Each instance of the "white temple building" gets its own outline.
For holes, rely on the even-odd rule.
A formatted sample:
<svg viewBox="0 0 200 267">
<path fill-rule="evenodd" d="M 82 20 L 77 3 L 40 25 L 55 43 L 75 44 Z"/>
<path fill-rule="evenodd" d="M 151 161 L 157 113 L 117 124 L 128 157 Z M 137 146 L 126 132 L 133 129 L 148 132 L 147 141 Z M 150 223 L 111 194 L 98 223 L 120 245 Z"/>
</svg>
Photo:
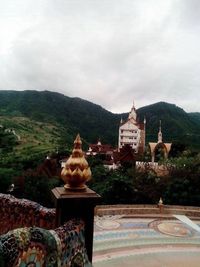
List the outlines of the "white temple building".
<svg viewBox="0 0 200 267">
<path fill-rule="evenodd" d="M 134 149 L 135 153 L 143 153 L 145 149 L 145 129 L 146 121 L 144 118 L 144 123 L 139 123 L 137 120 L 137 116 L 135 106 L 133 102 L 133 105 L 128 117 L 124 122 L 121 118 L 121 120 L 119 128 L 118 150 L 119 150 L 125 145 L 129 145 Z"/>
</svg>

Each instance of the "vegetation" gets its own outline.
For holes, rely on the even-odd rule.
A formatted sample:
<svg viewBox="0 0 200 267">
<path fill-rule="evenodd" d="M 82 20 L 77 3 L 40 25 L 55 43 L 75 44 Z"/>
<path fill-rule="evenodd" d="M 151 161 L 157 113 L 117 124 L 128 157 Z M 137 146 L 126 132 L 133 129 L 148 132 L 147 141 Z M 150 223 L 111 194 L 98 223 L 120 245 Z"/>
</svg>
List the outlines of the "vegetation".
<svg viewBox="0 0 200 267">
<path fill-rule="evenodd" d="M 20 92 L 12 91 L 0 91 L 0 116 L 21 117 L 25 117 L 37 121 L 49 123 L 63 127 L 68 135 L 73 137 L 79 132 L 84 140 L 87 142 L 96 142 L 99 137 L 104 137 L 104 142 L 115 144 L 116 136 L 118 131 L 118 127 L 120 119 L 120 115 L 115 115 L 99 106 L 79 98 L 71 98 L 58 93 L 56 93 L 45 91 L 41 92 L 33 91 L 24 91 Z"/>
<path fill-rule="evenodd" d="M 180 158 L 172 158 L 167 162 L 169 170 L 169 175 L 160 178 L 151 168 L 147 167 L 143 172 L 137 171 L 133 168 L 126 168 L 124 167 L 117 170 L 110 171 L 102 166 L 98 159 L 95 165 L 93 161 L 92 167 L 93 179 L 89 186 L 102 196 L 104 204 L 154 204 L 158 203 L 160 197 L 162 197 L 165 204 L 182 205 L 189 205 L 200 206 L 200 154 L 192 155 L 194 154 L 188 154 L 184 155 L 185 151 Z"/>
<path fill-rule="evenodd" d="M 72 139 L 67 133 L 63 127 L 49 123 L 40 122 L 32 120 L 28 118 L 22 117 L 18 117 L 0 116 L 0 124 L 3 126 L 0 129 L 0 145 L 9 146 L 13 149 L 5 149 L 5 152 L 11 152 L 11 150 L 14 150 L 15 154 L 19 155 L 23 154 L 27 154 L 31 152 L 34 153 L 37 151 L 40 152 L 45 152 L 52 151 L 58 149 L 63 148 L 64 143 L 66 147 Z M 14 129 L 15 134 L 6 132 L 7 131 L 11 131 Z M 6 137 L 9 138 L 11 139 L 7 140 L 6 141 Z M 68 139 L 68 142 L 65 140 Z"/>
<path fill-rule="evenodd" d="M 88 143 L 96 142 L 100 136 L 103 143 L 117 144 L 118 129 L 120 118 L 127 118 L 127 114 L 113 114 L 99 106 L 78 98 L 70 98 L 60 94 L 49 92 L 25 91 L 21 92 L 11 91 L 0 91 L 0 192 L 7 192 L 10 185 L 17 177 L 25 172 L 23 191 L 20 196 L 31 199 L 47 206 L 51 206 L 50 189 L 60 184 L 58 177 L 49 178 L 41 175 L 36 177 L 28 174 L 28 170 L 37 168 L 49 153 L 58 151 L 68 154 L 75 136 L 79 131 L 82 137 L 84 150 L 88 148 Z M 137 110 L 140 121 L 146 118 L 147 141 L 157 141 L 157 135 L 160 119 L 162 123 L 163 141 L 173 142 L 172 149 L 170 153 L 169 170 L 169 175 L 165 177 L 159 177 L 153 170 L 146 168 L 143 173 L 136 171 L 133 166 L 124 165 L 120 169 L 113 171 L 104 168 L 101 157 L 91 158 L 90 163 L 93 174 L 93 179 L 88 185 L 103 196 L 103 203 L 109 204 L 122 203 L 157 203 L 161 195 L 167 204 L 200 205 L 200 157 L 198 153 L 200 146 L 200 113 L 187 113 L 174 105 L 161 102 Z M 148 161 L 150 156 L 147 150 L 144 160 Z"/>
<path fill-rule="evenodd" d="M 0 131 L 0 156 L 1 154 L 3 155 L 8 152 L 11 152 L 16 145 L 17 145 L 17 141 L 15 136 L 11 133 L 6 131 L 5 126 L 4 128 L 1 124 Z"/>
<path fill-rule="evenodd" d="M 159 120 L 163 121 L 162 122 L 162 126 L 163 140 L 165 142 L 172 142 L 174 143 L 179 142 L 183 144 L 188 147 L 198 151 L 200 148 L 200 117 L 199 113 L 187 113 L 182 109 L 173 104 L 162 102 L 160 102 L 138 109 L 138 115 L 141 121 L 146 116 L 146 136 L 147 142 L 155 140 L 157 142 L 157 136 L 159 124 Z"/>
<path fill-rule="evenodd" d="M 176 158 L 171 160 L 170 163 L 172 167 L 170 171 L 169 179 L 164 193 L 164 197 L 169 205 L 174 203 L 184 205 L 189 205 L 200 206 L 200 154 L 194 155 L 187 151 L 182 157 Z"/>
<path fill-rule="evenodd" d="M 37 202 L 46 207 L 53 207 L 53 202 L 51 194 L 51 190 L 55 187 L 60 186 L 61 182 L 62 181 L 57 178 L 59 177 L 50 178 L 50 179 L 47 177 L 42 177 L 36 176 L 38 177 L 30 176 L 26 176 L 25 179 L 24 184 L 23 197 Z"/>
<path fill-rule="evenodd" d="M 15 129 L 19 126 L 21 130 L 27 131 L 27 137 L 32 129 L 38 129 L 32 136 L 35 143 L 43 143 L 40 137 L 45 135 L 42 134 L 42 130 L 46 133 L 50 130 L 51 137 L 47 134 L 47 140 L 55 141 L 54 148 L 61 140 L 61 144 L 71 145 L 75 135 L 79 132 L 86 144 L 96 142 L 99 137 L 101 138 L 103 143 L 109 143 L 113 145 L 117 145 L 118 135 L 118 128 L 121 117 L 124 119 L 127 118 L 127 113 L 121 114 L 114 114 L 104 109 L 100 106 L 79 98 L 71 98 L 58 93 L 46 91 L 41 92 L 35 91 L 0 91 L 0 124 L 6 123 L 5 127 L 11 127 Z M 176 105 L 160 102 L 155 104 L 144 107 L 137 110 L 139 121 L 142 122 L 145 116 L 147 122 L 146 126 L 147 136 L 147 142 L 157 140 L 157 135 L 159 124 L 159 120 L 162 120 L 163 141 L 170 142 L 180 141 L 191 148 L 196 149 L 200 149 L 200 140 L 199 136 L 200 128 L 200 117 L 199 113 L 187 113 Z M 24 118 L 24 123 L 21 122 L 19 118 Z M 31 124 L 35 122 L 39 123 L 38 126 Z M 7 122 L 4 121 L 6 117 Z"/>
<path fill-rule="evenodd" d="M 8 190 L 10 186 L 13 182 L 14 178 L 17 174 L 15 170 L 10 168 L 0 168 L 0 192 L 3 193 L 8 193 Z"/>
</svg>

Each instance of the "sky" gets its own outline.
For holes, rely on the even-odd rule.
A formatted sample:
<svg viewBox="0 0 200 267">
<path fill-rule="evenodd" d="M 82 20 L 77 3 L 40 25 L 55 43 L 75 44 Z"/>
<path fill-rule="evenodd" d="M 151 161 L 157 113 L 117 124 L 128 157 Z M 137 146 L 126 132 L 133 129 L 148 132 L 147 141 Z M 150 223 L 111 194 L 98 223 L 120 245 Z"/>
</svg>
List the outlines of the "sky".
<svg viewBox="0 0 200 267">
<path fill-rule="evenodd" d="M 56 91 L 71 97 L 79 97 L 95 103 L 113 112 L 118 113 L 130 111 L 134 99 L 136 108 L 162 101 L 175 104 L 188 112 L 200 112 L 200 0 L 194 0 L 16 0 L 0 0 L 0 90 L 45 90 Z"/>
</svg>

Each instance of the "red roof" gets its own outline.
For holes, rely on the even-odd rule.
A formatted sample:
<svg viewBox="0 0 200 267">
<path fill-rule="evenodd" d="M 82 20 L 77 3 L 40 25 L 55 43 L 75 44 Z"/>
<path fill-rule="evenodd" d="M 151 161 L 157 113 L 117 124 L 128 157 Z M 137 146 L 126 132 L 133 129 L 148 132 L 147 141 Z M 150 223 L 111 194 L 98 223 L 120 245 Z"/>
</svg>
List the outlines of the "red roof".
<svg viewBox="0 0 200 267">
<path fill-rule="evenodd" d="M 108 144 L 102 145 L 95 144 L 91 144 L 90 143 L 89 148 L 91 148 L 92 152 L 102 153 L 106 153 L 111 152 L 113 151 L 113 147 L 112 146 Z"/>
</svg>

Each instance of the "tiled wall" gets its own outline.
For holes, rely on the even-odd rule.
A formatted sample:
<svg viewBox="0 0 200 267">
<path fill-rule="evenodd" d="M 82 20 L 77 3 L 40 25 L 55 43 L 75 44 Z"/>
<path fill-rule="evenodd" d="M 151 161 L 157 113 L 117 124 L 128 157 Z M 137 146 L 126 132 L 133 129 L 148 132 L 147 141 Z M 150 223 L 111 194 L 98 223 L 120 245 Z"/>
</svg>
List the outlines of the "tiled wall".
<svg viewBox="0 0 200 267">
<path fill-rule="evenodd" d="M 0 235 L 0 267 L 24 267 L 28 266 L 47 267 L 82 267 L 91 266 L 88 260 L 85 247 L 84 228 L 84 223 L 80 220 L 70 220 L 61 227 L 54 230 L 48 230 L 36 227 L 25 228 L 21 228 L 10 231 L 4 235 Z"/>
<path fill-rule="evenodd" d="M 46 208 L 35 202 L 24 199 L 18 199 L 11 195 L 3 194 L 0 193 L 0 234 L 4 234 L 10 230 L 22 227 L 27 227 L 36 226 L 47 229 L 51 229 L 55 228 L 55 209 L 50 209 Z"/>
<path fill-rule="evenodd" d="M 55 230 L 55 210 L 45 208 L 34 202 L 22 199 L 17 199 L 10 195 L 0 194 L 0 267 L 16 267 L 35 266 L 40 267 L 44 266 L 53 267 L 90 267 L 85 247 L 84 224 L 80 219 L 71 220 Z"/>
</svg>

